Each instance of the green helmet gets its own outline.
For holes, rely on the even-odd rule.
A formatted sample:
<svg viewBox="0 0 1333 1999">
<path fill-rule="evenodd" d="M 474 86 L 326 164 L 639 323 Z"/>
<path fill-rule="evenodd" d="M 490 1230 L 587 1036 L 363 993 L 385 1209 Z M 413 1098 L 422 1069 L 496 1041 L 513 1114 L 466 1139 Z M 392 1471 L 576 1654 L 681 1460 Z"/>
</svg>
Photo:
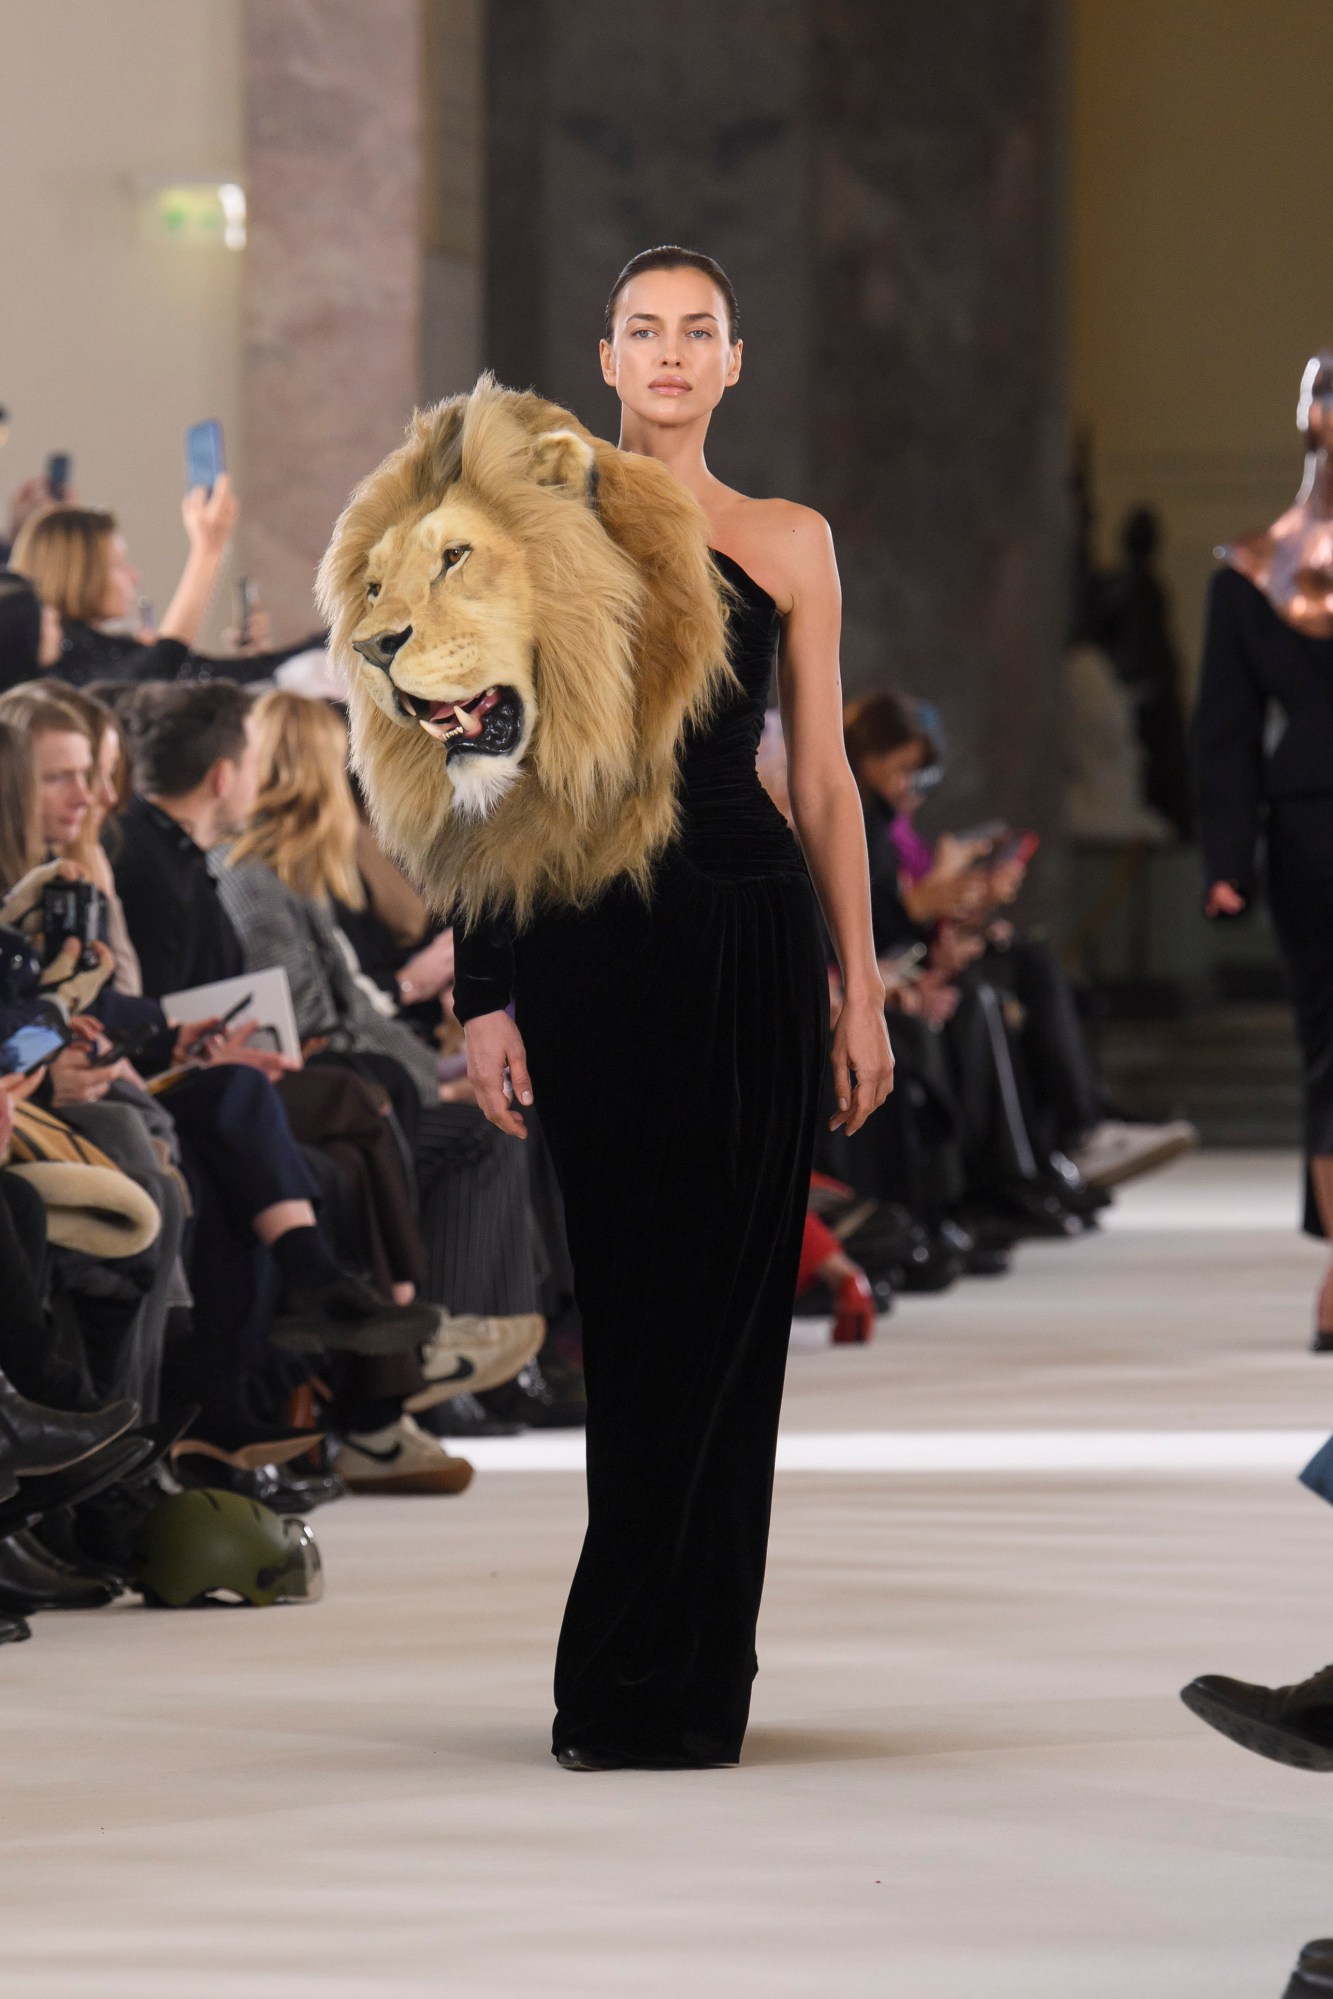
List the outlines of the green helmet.
<svg viewBox="0 0 1333 1999">
<path fill-rule="evenodd" d="M 254 1606 L 319 1600 L 324 1587 L 318 1548 L 305 1522 L 281 1518 L 258 1501 L 221 1490 L 194 1488 L 166 1498 L 145 1520 L 136 1539 L 134 1581 L 147 1603 L 161 1607 L 196 1607 L 225 1592 Z"/>
</svg>

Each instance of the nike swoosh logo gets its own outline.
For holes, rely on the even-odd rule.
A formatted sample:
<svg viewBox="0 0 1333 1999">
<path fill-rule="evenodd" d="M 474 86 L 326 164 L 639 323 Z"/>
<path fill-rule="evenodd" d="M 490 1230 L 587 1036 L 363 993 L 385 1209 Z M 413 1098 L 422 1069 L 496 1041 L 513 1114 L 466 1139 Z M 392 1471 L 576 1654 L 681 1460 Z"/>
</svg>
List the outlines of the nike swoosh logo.
<svg viewBox="0 0 1333 1999">
<path fill-rule="evenodd" d="M 474 1362 L 465 1356 L 455 1355 L 455 1368 L 447 1374 L 433 1372 L 426 1375 L 427 1382 L 431 1385 L 437 1385 L 441 1383 L 458 1381 L 465 1382 L 475 1376 L 477 1368 Z"/>
</svg>

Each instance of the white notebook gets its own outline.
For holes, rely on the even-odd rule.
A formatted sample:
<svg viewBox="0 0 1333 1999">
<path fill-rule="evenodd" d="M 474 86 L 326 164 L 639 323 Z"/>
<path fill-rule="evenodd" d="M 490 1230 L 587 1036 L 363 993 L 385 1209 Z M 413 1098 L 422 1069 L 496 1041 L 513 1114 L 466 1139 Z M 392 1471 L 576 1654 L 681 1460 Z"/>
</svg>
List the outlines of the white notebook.
<svg viewBox="0 0 1333 1999">
<path fill-rule="evenodd" d="M 300 1042 L 287 973 L 282 966 L 247 973 L 163 996 L 161 1003 L 168 1017 L 182 1024 L 225 1015 L 240 1001 L 251 994 L 252 998 L 236 1021 L 253 1018 L 262 1032 L 255 1035 L 256 1044 L 272 1046 L 282 1054 L 300 1058 Z"/>
</svg>

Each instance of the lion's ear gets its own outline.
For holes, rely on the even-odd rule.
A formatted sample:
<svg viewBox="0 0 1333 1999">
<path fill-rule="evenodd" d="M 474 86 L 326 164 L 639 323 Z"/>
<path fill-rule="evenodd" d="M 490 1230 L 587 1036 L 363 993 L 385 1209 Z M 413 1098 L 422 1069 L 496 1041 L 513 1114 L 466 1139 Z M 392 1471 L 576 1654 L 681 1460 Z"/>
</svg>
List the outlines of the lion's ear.
<svg viewBox="0 0 1333 1999">
<path fill-rule="evenodd" d="M 529 467 L 531 476 L 538 485 L 562 489 L 572 497 L 591 502 L 596 486 L 595 452 L 591 442 L 573 430 L 561 429 L 540 434 L 533 442 Z"/>
</svg>

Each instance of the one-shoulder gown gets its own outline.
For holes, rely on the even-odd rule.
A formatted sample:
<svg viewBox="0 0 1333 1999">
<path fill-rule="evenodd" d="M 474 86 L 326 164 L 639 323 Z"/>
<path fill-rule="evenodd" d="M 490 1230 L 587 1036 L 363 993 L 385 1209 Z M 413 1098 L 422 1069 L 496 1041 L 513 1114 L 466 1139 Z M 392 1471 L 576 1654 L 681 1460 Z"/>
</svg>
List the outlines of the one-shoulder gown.
<svg viewBox="0 0 1333 1999">
<path fill-rule="evenodd" d="M 747 1721 L 767 1545 L 776 1437 L 828 1024 L 828 988 L 811 882 L 794 836 L 761 787 L 754 767 L 780 620 L 773 599 L 727 556 L 717 559 L 734 592 L 729 647 L 740 686 L 706 727 L 687 734 L 680 757 L 681 832 L 656 865 L 650 899 L 618 882 L 587 910 L 547 909 L 513 937 L 493 923 L 457 933 L 457 1011 L 467 1020 L 514 999 L 540 1117 L 561 1185 L 584 1334 L 589 1522 L 556 1653 L 554 1744 L 633 1764 L 729 1763 L 738 1758 Z"/>
</svg>

